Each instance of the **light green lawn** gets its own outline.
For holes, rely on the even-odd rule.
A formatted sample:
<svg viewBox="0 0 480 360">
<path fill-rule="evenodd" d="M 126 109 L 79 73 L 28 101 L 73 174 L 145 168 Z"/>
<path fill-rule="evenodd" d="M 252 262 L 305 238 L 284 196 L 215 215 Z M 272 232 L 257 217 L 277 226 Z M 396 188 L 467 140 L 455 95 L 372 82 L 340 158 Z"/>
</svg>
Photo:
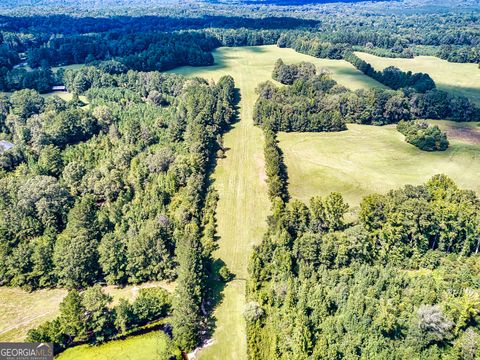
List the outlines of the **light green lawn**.
<svg viewBox="0 0 480 360">
<path fill-rule="evenodd" d="M 28 330 L 39 325 L 45 321 L 54 319 L 58 312 L 58 306 L 67 292 L 61 289 L 41 290 L 30 293 L 17 288 L 0 287 L 0 341 L 23 341 Z"/>
<path fill-rule="evenodd" d="M 437 124 L 449 134 L 450 148 L 444 152 L 425 152 L 405 142 L 402 136 L 393 125 L 384 127 L 349 124 L 347 131 L 332 133 L 279 133 L 280 146 L 284 153 L 289 179 L 289 190 L 292 197 L 307 202 L 313 195 L 326 195 L 333 191 L 340 192 L 352 206 L 358 205 L 363 196 L 374 192 L 385 193 L 389 190 L 401 187 L 406 184 L 421 184 L 434 175 L 440 173 L 447 174 L 463 188 L 473 189 L 480 195 L 480 128 L 474 123 L 461 124 L 445 121 L 430 121 Z"/>
<path fill-rule="evenodd" d="M 127 339 L 113 341 L 97 346 L 83 345 L 68 349 L 59 355 L 56 359 L 63 360 L 116 360 L 120 359 L 124 360 L 167 360 L 171 358 L 172 354 L 176 354 L 174 346 L 172 346 L 170 338 L 161 331 L 155 331 L 146 334 L 128 337 Z"/>
<path fill-rule="evenodd" d="M 66 65 L 62 66 L 54 67 L 51 68 L 53 72 L 57 72 L 60 69 L 69 70 L 77 70 L 82 68 L 86 66 L 85 64 L 72 64 L 70 65 Z"/>
<path fill-rule="evenodd" d="M 435 82 L 439 89 L 468 97 L 480 105 L 480 71 L 478 64 L 468 63 L 452 63 L 433 56 L 419 56 L 412 59 L 394 58 L 386 58 L 360 52 L 356 52 L 357 56 L 369 63 L 377 70 L 382 70 L 389 66 L 395 66 L 405 71 L 420 72 L 428 73 Z"/>
<path fill-rule="evenodd" d="M 16 288 L 0 287 L 0 341 L 24 341 L 28 330 L 35 327 L 48 320 L 52 320 L 57 316 L 59 305 L 68 291 L 61 289 L 47 289 L 29 292 Z M 135 298 L 140 288 L 156 286 L 160 286 L 169 291 L 173 291 L 174 283 L 158 282 L 151 282 L 136 286 L 127 286 L 123 288 L 119 288 L 114 286 L 107 286 L 103 288 L 106 293 L 110 294 L 113 298 L 112 306 L 118 303 L 120 298 L 131 300 Z"/>
<path fill-rule="evenodd" d="M 213 344 L 200 352 L 200 359 L 239 360 L 246 359 L 246 331 L 243 316 L 245 301 L 245 279 L 247 275 L 247 266 L 253 245 L 259 244 L 266 229 L 266 219 L 270 208 L 265 180 L 263 149 L 263 136 L 261 130 L 254 126 L 252 114 L 257 95 L 254 90 L 263 81 L 270 80 L 275 61 L 281 57 L 285 63 L 308 61 L 319 67 L 327 67 L 338 82 L 352 89 L 364 88 L 381 85 L 363 74 L 345 61 L 320 59 L 298 53 L 291 49 L 281 49 L 275 46 L 221 48 L 214 52 L 215 65 L 208 67 L 184 67 L 173 70 L 173 72 L 190 76 L 196 76 L 217 80 L 223 75 L 232 74 L 241 93 L 240 112 L 240 121 L 224 137 L 224 145 L 228 150 L 225 159 L 220 160 L 214 174 L 214 185 L 220 195 L 217 211 L 219 243 L 219 249 L 214 255 L 223 260 L 238 279 L 228 284 L 223 293 L 224 299 L 214 314 L 217 319 Z"/>
<path fill-rule="evenodd" d="M 46 99 L 56 96 L 66 101 L 68 101 L 72 100 L 73 96 L 73 94 L 69 92 L 65 91 L 57 91 L 53 92 L 47 93 L 41 95 Z M 90 103 L 89 102 L 86 96 L 81 95 L 80 97 L 79 95 L 79 100 L 86 104 Z"/>
</svg>

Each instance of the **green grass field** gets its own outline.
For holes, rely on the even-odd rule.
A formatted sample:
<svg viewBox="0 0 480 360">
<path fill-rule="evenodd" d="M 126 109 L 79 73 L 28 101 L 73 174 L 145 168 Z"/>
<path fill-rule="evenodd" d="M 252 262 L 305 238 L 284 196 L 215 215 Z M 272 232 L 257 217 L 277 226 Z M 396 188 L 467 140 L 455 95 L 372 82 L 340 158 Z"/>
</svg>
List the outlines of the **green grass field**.
<svg viewBox="0 0 480 360">
<path fill-rule="evenodd" d="M 475 190 L 480 195 L 480 128 L 477 123 L 455 123 L 447 121 L 430 121 L 440 126 L 449 135 L 450 147 L 446 152 L 425 152 L 405 142 L 402 135 L 392 126 L 381 127 L 349 124 L 347 131 L 334 133 L 279 133 L 280 146 L 283 151 L 289 177 L 289 189 L 292 197 L 305 201 L 315 195 L 326 195 L 332 191 L 341 192 L 345 199 L 354 207 L 358 205 L 363 196 L 375 192 L 384 193 L 391 189 L 398 188 L 406 184 L 420 184 L 435 174 L 442 173 L 446 174 L 456 181 L 461 187 Z"/>
<path fill-rule="evenodd" d="M 480 71 L 477 64 L 469 63 L 452 63 L 433 56 L 419 56 L 412 59 L 392 58 L 386 58 L 360 52 L 356 52 L 357 56 L 369 63 L 377 70 L 382 70 L 389 66 L 395 66 L 405 71 L 420 72 L 428 73 L 435 82 L 438 88 L 442 90 L 449 91 L 455 94 L 466 96 L 480 105 Z"/>
<path fill-rule="evenodd" d="M 41 290 L 30 293 L 17 288 L 12 288 L 0 287 L 0 341 L 23 341 L 28 330 L 39 325 L 45 321 L 54 319 L 57 314 L 59 304 L 67 293 L 66 291 L 61 289 L 45 290 Z"/>
<path fill-rule="evenodd" d="M 119 359 L 132 360 L 169 360 L 173 354 L 176 354 L 174 346 L 172 346 L 170 338 L 161 331 L 155 331 L 146 334 L 128 337 L 127 339 L 113 341 L 97 346 L 93 346 L 83 345 L 68 349 L 59 355 L 56 359 L 63 360 L 115 360 Z"/>
<path fill-rule="evenodd" d="M 0 341 L 23 341 L 29 329 L 33 328 L 46 321 L 51 320 L 57 316 L 59 305 L 68 291 L 61 289 L 47 289 L 29 292 L 16 288 L 0 287 Z M 104 287 L 104 291 L 113 296 L 113 306 L 122 298 L 133 300 L 136 296 L 140 288 L 156 286 L 160 286 L 172 292 L 174 288 L 174 283 L 156 282 L 152 282 L 136 286 L 128 286 L 121 288 L 110 286 Z"/>
<path fill-rule="evenodd" d="M 80 69 L 86 66 L 85 64 L 73 64 L 71 65 L 67 65 L 55 67 L 52 67 L 52 71 L 55 72 L 56 72 L 61 69 L 68 70 L 75 70 Z"/>
<path fill-rule="evenodd" d="M 285 63 L 294 63 L 302 61 L 312 62 L 319 68 L 327 68 L 339 83 L 351 89 L 365 88 L 382 85 L 361 73 L 345 61 L 320 59 L 298 53 L 291 49 L 281 49 L 275 46 L 261 46 L 257 47 L 221 48 L 214 52 L 215 65 L 208 67 L 183 67 L 171 71 L 189 76 L 197 76 L 216 80 L 223 75 L 232 74 L 241 93 L 240 112 L 240 120 L 224 138 L 224 146 L 229 149 L 226 153 L 226 158 L 220 160 L 214 174 L 214 184 L 220 195 L 217 212 L 218 223 L 219 249 L 215 255 L 226 263 L 230 270 L 237 275 L 237 280 L 228 284 L 223 293 L 224 299 L 214 313 L 217 320 L 213 344 L 200 352 L 200 359 L 242 360 L 246 358 L 246 332 L 243 311 L 245 303 L 245 281 L 247 274 L 247 266 L 253 245 L 260 242 L 266 229 L 266 219 L 270 208 L 265 180 L 262 131 L 253 124 L 252 113 L 257 96 L 254 90 L 260 82 L 271 80 L 271 74 L 275 61 L 281 57 Z"/>
</svg>

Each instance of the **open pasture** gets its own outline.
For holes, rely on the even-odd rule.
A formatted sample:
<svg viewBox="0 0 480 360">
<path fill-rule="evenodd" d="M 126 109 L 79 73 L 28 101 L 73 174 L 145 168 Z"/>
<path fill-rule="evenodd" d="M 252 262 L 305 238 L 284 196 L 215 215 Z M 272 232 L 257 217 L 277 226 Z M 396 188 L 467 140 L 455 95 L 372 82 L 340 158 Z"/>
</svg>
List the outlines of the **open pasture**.
<svg viewBox="0 0 480 360">
<path fill-rule="evenodd" d="M 412 59 L 404 58 L 388 58 L 380 57 L 366 53 L 356 52 L 355 54 L 365 61 L 371 64 L 377 70 L 382 70 L 389 66 L 395 66 L 405 71 L 419 72 L 428 73 L 435 82 L 438 89 L 448 91 L 454 94 L 465 96 L 480 105 L 480 71 L 478 64 L 468 63 L 454 63 L 432 56 L 419 56 Z"/>
<path fill-rule="evenodd" d="M 455 123 L 448 121 L 431 121 L 449 134 L 450 147 L 444 152 L 425 152 L 407 143 L 393 125 L 380 127 L 376 126 L 349 124 L 347 131 L 332 133 L 279 133 L 280 146 L 284 153 L 289 179 L 289 190 L 292 197 L 306 202 L 314 195 L 326 195 L 332 192 L 340 192 L 351 206 L 356 207 L 365 195 L 376 192 L 383 193 L 407 184 L 421 184 L 435 174 L 442 173 L 448 175 L 461 187 L 474 190 L 480 194 L 480 157 L 479 128 L 477 123 Z"/>
</svg>

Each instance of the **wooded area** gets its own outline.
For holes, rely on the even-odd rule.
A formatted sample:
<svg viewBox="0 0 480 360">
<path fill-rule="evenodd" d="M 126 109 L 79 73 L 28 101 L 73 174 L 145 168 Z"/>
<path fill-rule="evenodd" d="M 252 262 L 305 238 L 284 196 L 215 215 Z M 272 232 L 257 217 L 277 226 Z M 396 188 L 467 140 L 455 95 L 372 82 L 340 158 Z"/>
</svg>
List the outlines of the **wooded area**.
<svg viewBox="0 0 480 360">
<path fill-rule="evenodd" d="M 396 124 L 406 141 L 424 151 L 450 151 L 448 139 L 439 127 L 419 120 L 480 121 L 480 109 L 473 98 L 438 89 L 430 74 L 402 70 L 391 65 L 380 71 L 353 53 L 357 50 L 384 57 L 437 56 L 452 62 L 480 63 L 479 11 L 467 1 L 438 7 L 430 3 L 393 2 L 389 3 L 288 4 L 203 2 L 135 2 L 109 0 L 101 7 L 93 1 L 39 1 L 35 7 L 25 1 L 0 3 L 0 140 L 9 146 L 0 146 L 0 285 L 32 290 L 55 288 L 69 289 L 55 318 L 29 331 L 28 341 L 55 343 L 56 352 L 81 344 L 96 344 L 123 337 L 149 326 L 157 326 L 173 338 L 177 358 L 203 344 L 216 324 L 212 312 L 222 299 L 223 284 L 235 278 L 221 260 L 212 258 L 217 246 L 216 218 L 236 215 L 217 213 L 218 194 L 211 176 L 218 162 L 232 150 L 223 146 L 223 135 L 237 119 L 237 103 L 242 97 L 229 74 L 212 80 L 166 73 L 179 66 L 225 66 L 212 56 L 219 47 L 270 45 L 275 49 L 341 61 L 349 71 L 372 82 L 372 87 L 348 89 L 326 70 L 306 61 L 286 64 L 281 58 L 265 67 L 274 81 L 260 83 L 254 111 L 245 115 L 264 131 L 264 156 L 249 152 L 257 172 L 250 174 L 267 189 L 272 208 L 263 242 L 254 249 L 246 279 L 248 303 L 246 313 L 249 359 L 296 359 L 385 358 L 474 359 L 480 355 L 480 297 L 479 292 L 480 200 L 474 191 L 461 189 L 445 175 L 436 175 L 420 186 L 406 185 L 387 193 L 366 195 L 352 219 L 345 216 L 350 207 L 339 192 L 313 197 L 307 205 L 289 196 L 288 172 L 277 138 L 277 132 L 337 132 L 346 130 L 349 124 L 381 125 Z M 100 285 L 123 286 L 163 280 L 176 282 L 173 295 L 160 288 L 142 289 L 134 300 L 114 303 Z M 64 90 L 70 101 L 51 94 L 53 90 Z M 255 219 L 255 231 L 262 232 L 264 219 Z"/>
</svg>

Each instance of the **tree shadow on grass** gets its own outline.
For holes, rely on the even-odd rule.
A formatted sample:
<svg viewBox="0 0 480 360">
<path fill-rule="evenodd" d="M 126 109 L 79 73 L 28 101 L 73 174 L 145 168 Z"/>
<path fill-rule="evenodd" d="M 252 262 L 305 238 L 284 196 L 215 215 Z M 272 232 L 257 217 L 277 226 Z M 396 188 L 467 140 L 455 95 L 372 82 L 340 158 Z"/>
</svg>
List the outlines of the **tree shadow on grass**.
<svg viewBox="0 0 480 360">
<path fill-rule="evenodd" d="M 214 185 L 214 180 L 212 176 L 211 176 L 215 170 L 218 164 L 218 160 L 226 157 L 228 152 L 232 149 L 222 146 L 217 148 L 213 155 L 210 159 L 207 168 L 207 187 Z M 222 134 L 222 140 L 224 135 L 230 131 L 234 128 L 236 123 L 240 122 L 239 111 L 240 109 L 239 104 L 241 100 L 241 96 L 240 89 L 234 87 L 234 113 L 232 117 L 231 122 L 223 129 Z M 221 155 L 219 157 L 219 151 L 221 151 Z"/>
<path fill-rule="evenodd" d="M 224 296 L 224 290 L 227 283 L 220 274 L 220 270 L 226 266 L 222 259 L 215 259 L 210 264 L 210 268 L 208 273 L 207 286 L 207 294 L 206 301 L 203 305 L 202 311 L 206 312 L 206 319 L 205 328 L 202 337 L 202 342 L 212 337 L 215 330 L 217 320 L 214 314 L 215 309 L 222 303 Z M 234 88 L 234 113 L 232 117 L 231 122 L 228 126 L 222 133 L 222 139 L 224 134 L 231 130 L 240 120 L 239 113 L 239 105 L 241 98 L 241 94 L 239 88 Z M 213 156 L 208 167 L 207 186 L 209 187 L 213 186 L 215 180 L 212 175 L 218 163 L 219 156 Z M 222 146 L 222 152 L 224 157 L 226 152 L 231 149 Z M 215 235 L 215 241 L 218 242 L 218 235 Z"/>
<path fill-rule="evenodd" d="M 221 269 L 226 266 L 222 259 L 215 259 L 212 264 L 212 270 L 209 277 L 207 282 L 208 290 L 207 302 L 205 306 L 205 310 L 208 314 L 206 324 L 206 329 L 204 334 L 204 338 L 207 339 L 211 338 L 216 328 L 217 319 L 214 314 L 215 310 L 221 305 L 224 299 L 224 290 L 228 283 L 228 282 L 224 280 L 220 274 Z M 234 275 L 231 277 L 234 278 Z"/>
</svg>

